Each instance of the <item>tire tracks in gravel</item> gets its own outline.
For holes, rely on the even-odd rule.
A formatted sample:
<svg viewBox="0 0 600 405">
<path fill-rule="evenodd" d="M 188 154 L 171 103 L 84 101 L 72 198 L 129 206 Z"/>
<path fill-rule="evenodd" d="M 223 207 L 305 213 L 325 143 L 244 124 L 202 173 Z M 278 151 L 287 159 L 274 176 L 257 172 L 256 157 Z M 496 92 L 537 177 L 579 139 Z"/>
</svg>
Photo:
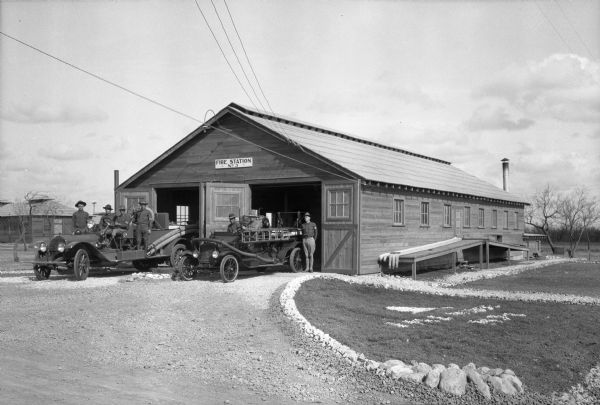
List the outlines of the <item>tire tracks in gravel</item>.
<svg viewBox="0 0 600 405">
<path fill-rule="evenodd" d="M 17 282 L 0 282 L 0 403 L 24 404 L 37 403 L 95 404 L 114 403 L 152 404 L 227 403 L 231 404 L 354 403 L 400 403 L 382 382 L 349 366 L 315 343 L 301 336 L 280 311 L 277 299 L 285 283 L 298 275 L 287 273 L 272 273 L 263 275 L 242 277 L 234 283 L 224 284 L 213 277 L 204 277 L 188 282 L 173 282 L 169 280 L 146 280 L 123 282 L 128 277 L 92 277 L 82 283 L 58 277 L 39 282 L 26 278 Z"/>
</svg>

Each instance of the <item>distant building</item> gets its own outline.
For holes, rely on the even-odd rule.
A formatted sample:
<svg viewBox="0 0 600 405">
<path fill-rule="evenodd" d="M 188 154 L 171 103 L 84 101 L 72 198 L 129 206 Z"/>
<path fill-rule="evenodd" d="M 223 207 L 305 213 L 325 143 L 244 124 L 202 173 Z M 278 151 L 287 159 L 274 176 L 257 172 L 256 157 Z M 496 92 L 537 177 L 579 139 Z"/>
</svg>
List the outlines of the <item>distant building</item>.
<svg viewBox="0 0 600 405">
<path fill-rule="evenodd" d="M 0 243 L 6 243 L 13 242 L 19 238 L 20 234 L 20 225 L 22 221 L 25 228 L 26 241 L 29 243 L 39 239 L 44 239 L 55 235 L 72 233 L 72 215 L 75 209 L 53 201 L 41 204 L 32 206 L 31 224 L 29 216 L 29 205 L 20 203 L 11 203 L 0 206 Z"/>
<path fill-rule="evenodd" d="M 276 216 L 276 212 L 309 211 L 320 230 L 315 259 L 321 271 L 360 274 L 378 272 L 377 256 L 385 252 L 459 237 L 493 241 L 500 250 L 506 249 L 505 244 L 523 246 L 525 200 L 462 171 L 447 161 L 358 138 L 298 121 L 263 113 L 232 103 L 120 185 L 115 174 L 115 205 L 125 204 L 129 210 L 141 199 L 147 200 L 156 211 L 168 217 L 169 222 L 199 223 L 202 235 L 207 236 L 214 230 L 226 228 L 230 211 L 242 215 L 253 209 Z"/>
</svg>

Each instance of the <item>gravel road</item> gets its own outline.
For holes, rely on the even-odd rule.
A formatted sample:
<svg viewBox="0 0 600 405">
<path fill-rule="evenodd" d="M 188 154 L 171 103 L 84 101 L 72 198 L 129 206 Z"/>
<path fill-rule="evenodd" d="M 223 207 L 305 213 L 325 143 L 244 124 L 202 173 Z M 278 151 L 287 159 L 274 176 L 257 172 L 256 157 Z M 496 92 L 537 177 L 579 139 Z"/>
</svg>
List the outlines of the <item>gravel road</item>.
<svg viewBox="0 0 600 405">
<path fill-rule="evenodd" d="M 229 284 L 222 283 L 217 276 L 208 276 L 188 282 L 174 282 L 168 278 L 158 279 L 142 278 L 129 283 L 130 275 L 95 276 L 81 282 L 53 274 L 49 280 L 35 281 L 28 265 L 22 264 L 8 269 L 0 263 L 3 272 L 0 281 L 0 403 L 23 404 L 47 403 L 82 404 L 128 403 L 141 404 L 215 403 L 238 404 L 344 403 L 413 403 L 400 399 L 386 382 L 371 374 L 353 367 L 304 337 L 281 313 L 276 299 L 285 283 L 298 276 L 290 273 L 254 274 Z"/>
</svg>

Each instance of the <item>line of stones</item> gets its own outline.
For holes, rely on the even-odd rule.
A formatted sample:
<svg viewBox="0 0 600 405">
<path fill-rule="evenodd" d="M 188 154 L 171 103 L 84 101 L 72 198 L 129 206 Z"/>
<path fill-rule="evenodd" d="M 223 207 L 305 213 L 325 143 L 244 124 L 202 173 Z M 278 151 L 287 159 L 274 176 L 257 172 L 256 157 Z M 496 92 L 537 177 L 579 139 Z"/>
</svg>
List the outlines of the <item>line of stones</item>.
<svg viewBox="0 0 600 405">
<path fill-rule="evenodd" d="M 492 369 L 485 367 L 476 367 L 472 362 L 462 368 L 455 364 L 449 364 L 448 367 L 440 364 L 429 365 L 425 363 L 413 361 L 409 364 L 393 359 L 381 363 L 371 360 L 342 344 L 327 334 L 312 325 L 298 312 L 294 299 L 295 294 L 304 281 L 321 276 L 317 274 L 304 276 L 293 280 L 287 284 L 280 297 L 280 303 L 286 316 L 300 324 L 305 334 L 329 348 L 352 364 L 357 364 L 383 377 L 387 377 L 425 384 L 433 388 L 437 388 L 448 393 L 460 396 L 466 392 L 466 386 L 468 382 L 472 383 L 477 391 L 486 398 L 492 398 L 488 383 L 492 386 L 495 391 L 508 395 L 513 395 L 524 392 L 522 383 L 512 370 Z M 327 275 L 330 279 L 333 275 Z"/>
</svg>

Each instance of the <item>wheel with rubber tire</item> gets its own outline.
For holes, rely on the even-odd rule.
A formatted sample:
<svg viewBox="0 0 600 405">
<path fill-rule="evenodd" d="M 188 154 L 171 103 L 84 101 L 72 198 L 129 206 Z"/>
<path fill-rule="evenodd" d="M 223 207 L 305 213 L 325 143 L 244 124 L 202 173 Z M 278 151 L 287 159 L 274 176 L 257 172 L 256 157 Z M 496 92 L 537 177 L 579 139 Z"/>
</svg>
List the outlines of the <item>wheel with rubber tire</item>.
<svg viewBox="0 0 600 405">
<path fill-rule="evenodd" d="M 227 255 L 221 260 L 220 267 L 220 271 L 221 279 L 226 283 L 235 281 L 238 275 L 239 271 L 239 265 L 238 261 L 236 257 L 232 255 Z"/>
<path fill-rule="evenodd" d="M 177 273 L 180 279 L 186 281 L 191 281 L 194 277 L 196 272 L 194 268 L 194 258 L 188 255 L 182 255 L 176 265 Z"/>
<path fill-rule="evenodd" d="M 45 266 L 35 266 L 34 268 L 34 272 L 37 280 L 44 280 L 49 278 L 50 276 L 51 270 L 49 267 Z"/>
<path fill-rule="evenodd" d="M 303 271 L 303 253 L 301 248 L 297 247 L 291 251 L 289 258 L 289 266 L 292 272 L 294 272 L 294 273 Z"/>
<path fill-rule="evenodd" d="M 186 246 L 183 244 L 178 244 L 174 245 L 171 251 L 170 258 L 170 266 L 175 268 L 178 262 L 181 258 L 182 253 L 186 250 Z"/>
<path fill-rule="evenodd" d="M 81 281 L 86 280 L 89 274 L 90 266 L 90 261 L 88 252 L 84 249 L 79 249 L 76 253 L 73 262 L 73 266 L 75 279 Z"/>
</svg>

